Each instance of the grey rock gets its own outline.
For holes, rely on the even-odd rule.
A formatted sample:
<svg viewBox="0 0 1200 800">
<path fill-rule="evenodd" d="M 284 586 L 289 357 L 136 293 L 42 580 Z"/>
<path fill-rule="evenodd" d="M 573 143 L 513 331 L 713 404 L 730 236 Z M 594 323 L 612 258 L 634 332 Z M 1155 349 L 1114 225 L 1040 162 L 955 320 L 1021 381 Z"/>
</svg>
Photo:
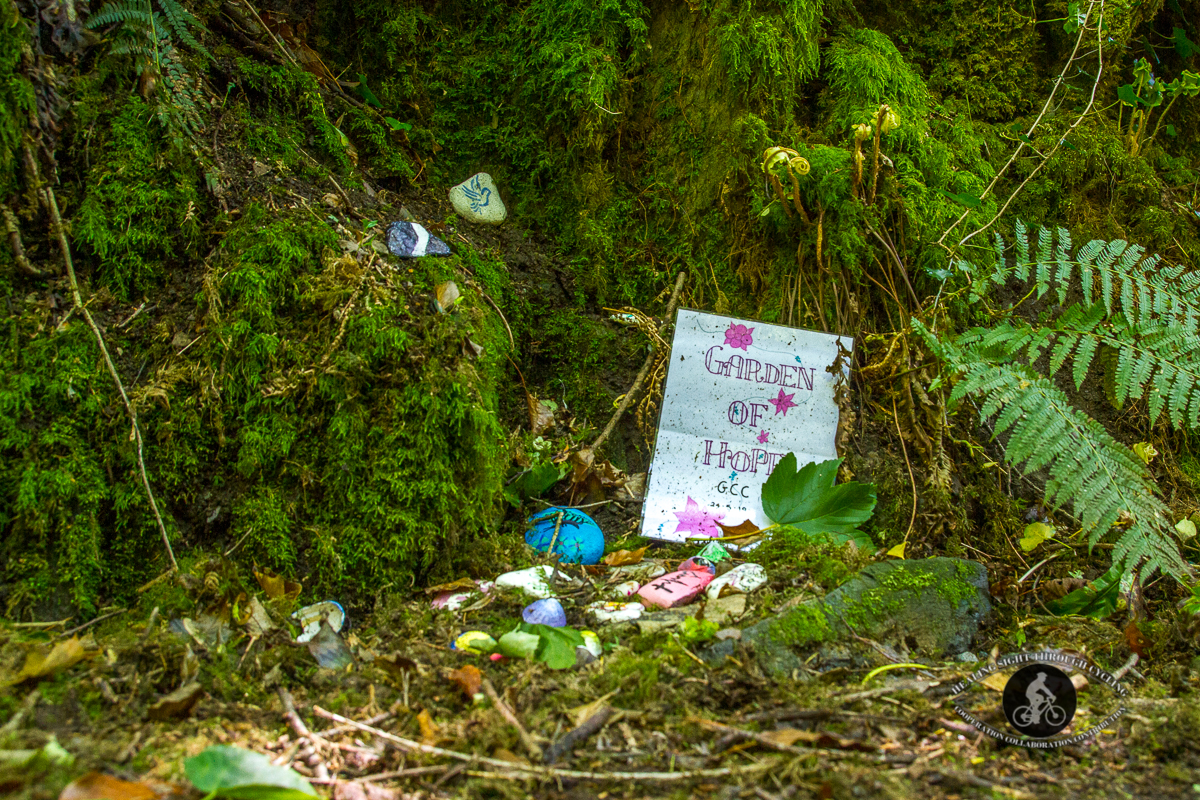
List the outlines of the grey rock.
<svg viewBox="0 0 1200 800">
<path fill-rule="evenodd" d="M 775 676 L 800 674 L 801 662 L 796 650 L 826 644 L 821 662 L 840 663 L 852 660 L 832 643 L 852 639 L 851 633 L 903 651 L 910 650 L 934 658 L 966 651 L 981 622 L 991 608 L 986 570 L 979 562 L 941 557 L 921 560 L 898 560 L 874 563 L 823 598 L 805 603 L 779 616 L 762 621 L 743 630 L 740 644 L 751 647 L 764 671 Z M 711 663 L 718 663 L 736 652 L 735 640 L 727 639 L 708 648 L 700 655 Z"/>
</svg>

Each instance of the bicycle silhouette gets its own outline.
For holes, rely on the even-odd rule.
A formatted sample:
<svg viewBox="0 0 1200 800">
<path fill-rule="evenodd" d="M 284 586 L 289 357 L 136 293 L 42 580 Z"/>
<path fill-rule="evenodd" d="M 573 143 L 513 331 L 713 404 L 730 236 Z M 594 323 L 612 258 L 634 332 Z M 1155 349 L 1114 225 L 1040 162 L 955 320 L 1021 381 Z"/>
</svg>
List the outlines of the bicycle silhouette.
<svg viewBox="0 0 1200 800">
<path fill-rule="evenodd" d="M 1043 698 L 1041 702 L 1036 709 L 1031 705 L 1020 706 L 1013 711 L 1013 720 L 1016 725 L 1023 728 L 1043 722 L 1050 727 L 1057 727 L 1066 722 L 1066 711 L 1056 704 Z"/>
</svg>

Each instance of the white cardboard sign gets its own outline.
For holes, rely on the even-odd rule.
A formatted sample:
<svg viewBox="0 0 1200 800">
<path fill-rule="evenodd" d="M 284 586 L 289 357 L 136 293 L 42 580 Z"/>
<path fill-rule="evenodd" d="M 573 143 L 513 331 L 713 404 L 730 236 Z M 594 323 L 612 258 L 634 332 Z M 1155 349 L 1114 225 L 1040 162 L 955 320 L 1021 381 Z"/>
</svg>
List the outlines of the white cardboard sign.
<svg viewBox="0 0 1200 800">
<path fill-rule="evenodd" d="M 839 338 L 845 350 L 852 350 L 852 338 L 738 319 L 685 309 L 678 311 L 657 436 L 643 505 L 642 534 L 650 538 L 680 541 L 689 538 L 724 535 L 716 523 L 734 526 L 748 519 L 760 527 L 770 524 L 761 507 L 761 486 L 780 459 L 794 451 L 799 465 L 836 458 L 835 439 L 839 413 L 834 397 L 835 376 L 826 370 L 837 360 Z"/>
</svg>

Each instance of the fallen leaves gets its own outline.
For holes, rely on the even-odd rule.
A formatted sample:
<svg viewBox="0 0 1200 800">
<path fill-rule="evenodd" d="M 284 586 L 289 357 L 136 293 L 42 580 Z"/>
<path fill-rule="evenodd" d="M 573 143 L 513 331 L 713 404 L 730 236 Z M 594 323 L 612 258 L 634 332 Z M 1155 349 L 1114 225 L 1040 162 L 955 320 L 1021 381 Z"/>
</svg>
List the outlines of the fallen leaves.
<svg viewBox="0 0 1200 800">
<path fill-rule="evenodd" d="M 303 586 L 300 583 L 283 578 L 269 569 L 258 570 L 254 569 L 254 576 L 270 600 L 277 600 L 284 599 L 288 601 L 294 601 L 298 598 Z"/>
<path fill-rule="evenodd" d="M 125 781 L 102 773 L 93 771 L 87 773 L 68 784 L 59 795 L 59 800 L 154 800 L 159 797 L 159 793 L 145 783 Z"/>
<path fill-rule="evenodd" d="M 448 678 L 460 688 L 469 700 L 481 692 L 483 676 L 481 671 L 473 665 L 468 664 L 450 672 Z"/>
<path fill-rule="evenodd" d="M 603 559 L 603 563 L 609 566 L 620 566 L 636 564 L 641 562 L 648 547 L 642 547 L 635 550 L 620 550 L 607 554 Z"/>
<path fill-rule="evenodd" d="M 198 790 L 215 796 L 251 800 L 306 800 L 317 795 L 312 786 L 293 770 L 275 765 L 266 757 L 253 751 L 231 746 L 212 746 L 184 762 L 185 775 Z"/>
<path fill-rule="evenodd" d="M 204 693 L 203 687 L 197 682 L 192 682 L 157 700 L 148 710 L 147 713 L 150 720 L 159 721 L 164 721 L 177 717 L 187 716 L 200 698 Z"/>
<path fill-rule="evenodd" d="M 91 640 L 82 640 L 77 637 L 73 637 L 67 640 L 56 643 L 48 651 L 36 649 L 29 652 L 22 668 L 12 683 L 18 684 L 28 680 L 41 680 L 65 670 L 98 651 Z"/>
</svg>

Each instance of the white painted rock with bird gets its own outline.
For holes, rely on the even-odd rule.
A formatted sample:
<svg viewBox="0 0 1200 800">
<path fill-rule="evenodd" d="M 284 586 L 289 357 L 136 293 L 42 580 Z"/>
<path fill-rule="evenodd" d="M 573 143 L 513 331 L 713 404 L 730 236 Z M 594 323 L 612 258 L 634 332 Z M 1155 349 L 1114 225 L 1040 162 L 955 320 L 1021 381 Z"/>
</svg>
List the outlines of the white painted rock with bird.
<svg viewBox="0 0 1200 800">
<path fill-rule="evenodd" d="M 450 189 L 449 198 L 455 210 L 461 218 L 471 222 L 498 225 L 504 222 L 507 216 L 507 211 L 492 177 L 486 173 L 478 173 Z"/>
</svg>

